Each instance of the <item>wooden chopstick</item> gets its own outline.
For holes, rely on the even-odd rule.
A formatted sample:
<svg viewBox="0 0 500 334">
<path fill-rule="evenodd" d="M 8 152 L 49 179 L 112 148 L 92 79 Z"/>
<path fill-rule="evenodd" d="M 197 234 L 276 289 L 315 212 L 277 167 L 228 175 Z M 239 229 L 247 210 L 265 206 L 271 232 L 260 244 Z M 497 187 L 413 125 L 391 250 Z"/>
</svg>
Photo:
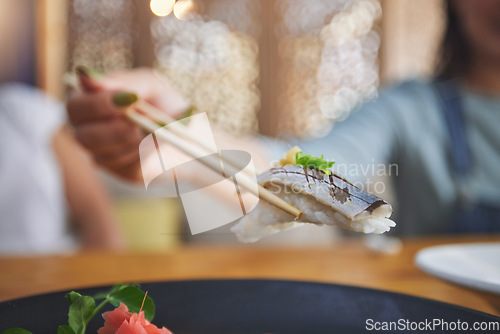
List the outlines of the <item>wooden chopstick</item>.
<svg viewBox="0 0 500 334">
<path fill-rule="evenodd" d="M 186 132 L 186 126 L 176 121 L 178 120 L 166 114 L 162 111 L 153 105 L 141 99 L 139 99 L 133 106 L 141 112 L 146 115 L 154 121 L 160 121 L 160 123 L 165 123 L 165 125 L 168 125 L 168 130 L 183 138 L 192 142 L 198 145 L 204 149 L 208 152 L 210 152 L 214 149 L 211 147 L 204 141 L 199 137 L 191 135 L 187 130 Z M 241 166 L 240 162 L 226 156 L 224 160 L 245 173 L 247 173 L 244 167 L 246 166 Z"/>
<path fill-rule="evenodd" d="M 160 137 L 167 142 L 192 157 L 204 156 L 208 154 L 204 149 L 191 145 L 159 125 L 152 120 L 131 108 L 127 110 L 125 114 L 127 118 L 147 131 Z M 294 216 L 298 219 L 302 215 L 301 211 L 252 180 L 245 174 L 238 175 L 238 185 L 240 185 L 253 194 L 273 205 Z M 210 155 L 214 159 L 208 159 L 198 160 L 208 167 L 218 173 L 220 172 L 220 163 L 219 156 L 217 157 Z M 226 172 L 230 168 L 235 170 L 229 170 L 229 174 L 237 174 L 240 170 L 230 165 L 225 167 Z"/>
<path fill-rule="evenodd" d="M 195 158 L 201 156 L 211 156 L 209 152 L 213 150 L 205 144 L 200 138 L 190 135 L 187 131 L 183 131 L 185 126 L 179 123 L 174 119 L 146 101 L 140 99 L 125 112 L 125 116 L 130 120 L 145 130 L 158 136 L 190 156 Z M 228 175 L 235 175 L 241 171 L 243 171 L 238 177 L 238 184 L 242 186 L 256 196 L 264 200 L 270 204 L 292 215 L 297 219 L 301 217 L 302 212 L 298 209 L 255 182 L 249 178 L 245 171 L 245 169 L 236 162 L 225 157 L 224 161 L 228 163 L 225 169 L 230 168 Z M 218 159 L 204 159 L 199 161 L 219 174 L 220 171 L 220 160 L 222 157 L 220 154 Z M 76 80 L 69 80 L 72 78 L 65 78 L 66 84 L 74 89 L 80 90 Z M 200 148 L 190 145 L 177 137 L 189 140 L 201 147 Z M 170 124 L 168 131 L 154 121 Z M 149 117 L 149 119 L 134 109 L 134 107 Z"/>
</svg>

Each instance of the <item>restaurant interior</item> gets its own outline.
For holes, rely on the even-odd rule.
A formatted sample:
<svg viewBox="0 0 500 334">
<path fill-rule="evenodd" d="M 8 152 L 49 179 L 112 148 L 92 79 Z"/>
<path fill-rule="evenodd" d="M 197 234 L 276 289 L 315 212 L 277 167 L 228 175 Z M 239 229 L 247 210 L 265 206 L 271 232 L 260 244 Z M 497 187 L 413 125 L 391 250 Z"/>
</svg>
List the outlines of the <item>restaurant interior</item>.
<svg viewBox="0 0 500 334">
<path fill-rule="evenodd" d="M 495 164 L 500 162 L 500 0 L 425 0 L 0 0 L 0 133 L 0 276 L 0 333 L 31 333 L 8 328 L 24 328 L 34 333 L 132 333 L 164 333 L 359 333 L 371 331 L 390 333 L 437 332 L 500 333 L 500 174 Z M 78 311 L 84 320 L 75 320 Z"/>
</svg>

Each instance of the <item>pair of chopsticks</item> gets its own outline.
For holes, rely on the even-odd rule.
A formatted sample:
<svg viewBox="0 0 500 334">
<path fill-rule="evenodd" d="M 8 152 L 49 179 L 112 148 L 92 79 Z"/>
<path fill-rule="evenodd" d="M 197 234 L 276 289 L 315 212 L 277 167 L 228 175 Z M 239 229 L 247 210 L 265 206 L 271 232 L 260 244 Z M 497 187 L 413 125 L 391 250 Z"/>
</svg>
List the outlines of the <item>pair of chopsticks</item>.
<svg viewBox="0 0 500 334">
<path fill-rule="evenodd" d="M 154 134 L 188 155 L 194 158 L 201 156 L 210 156 L 214 159 L 199 159 L 204 165 L 218 173 L 221 173 L 221 162 L 219 158 L 223 160 L 224 168 L 228 175 L 235 175 L 245 168 L 227 157 L 224 159 L 219 153 L 218 158 L 210 154 L 211 150 L 205 143 L 202 138 L 195 136 L 187 131 L 185 126 L 154 106 L 144 100 L 140 99 L 132 105 L 126 110 L 125 115 L 128 119 L 148 132 Z M 238 174 L 238 184 L 256 196 L 274 206 L 294 216 L 298 219 L 302 215 L 301 211 L 257 183 L 244 173 Z M 76 89 L 80 89 L 74 80 L 67 80 L 69 85 Z M 168 124 L 168 129 L 158 124 Z"/>
</svg>

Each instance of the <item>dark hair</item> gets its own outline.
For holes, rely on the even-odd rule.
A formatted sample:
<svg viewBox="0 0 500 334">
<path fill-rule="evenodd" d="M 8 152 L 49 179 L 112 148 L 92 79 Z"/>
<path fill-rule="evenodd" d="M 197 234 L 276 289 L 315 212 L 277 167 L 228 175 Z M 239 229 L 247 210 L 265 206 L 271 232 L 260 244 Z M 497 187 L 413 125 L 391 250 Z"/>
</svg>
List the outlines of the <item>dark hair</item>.
<svg viewBox="0 0 500 334">
<path fill-rule="evenodd" d="M 459 17 L 453 4 L 453 0 L 445 0 L 446 24 L 439 52 L 439 59 L 436 70 L 436 77 L 439 79 L 448 79 L 463 75 L 468 69 L 471 59 L 471 50 L 467 40 Z"/>
</svg>

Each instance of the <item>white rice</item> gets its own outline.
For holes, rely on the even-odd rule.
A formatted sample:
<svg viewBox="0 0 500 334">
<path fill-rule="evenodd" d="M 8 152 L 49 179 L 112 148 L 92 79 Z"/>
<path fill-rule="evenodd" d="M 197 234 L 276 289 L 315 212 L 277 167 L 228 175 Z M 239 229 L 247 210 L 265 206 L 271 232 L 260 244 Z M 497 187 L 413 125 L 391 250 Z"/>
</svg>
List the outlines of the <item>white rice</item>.
<svg viewBox="0 0 500 334">
<path fill-rule="evenodd" d="M 249 213 L 238 221 L 230 230 L 236 234 L 239 241 L 248 243 L 255 242 L 264 237 L 311 223 L 321 225 L 337 225 L 350 230 L 358 232 L 380 234 L 388 231 L 396 225 L 393 221 L 385 217 L 386 211 L 379 214 L 375 212 L 363 214 L 359 219 L 351 220 L 311 197 L 306 195 L 285 191 L 277 195 L 303 212 L 303 214 L 299 220 L 295 221 L 293 216 L 261 200 L 257 206 Z"/>
</svg>

